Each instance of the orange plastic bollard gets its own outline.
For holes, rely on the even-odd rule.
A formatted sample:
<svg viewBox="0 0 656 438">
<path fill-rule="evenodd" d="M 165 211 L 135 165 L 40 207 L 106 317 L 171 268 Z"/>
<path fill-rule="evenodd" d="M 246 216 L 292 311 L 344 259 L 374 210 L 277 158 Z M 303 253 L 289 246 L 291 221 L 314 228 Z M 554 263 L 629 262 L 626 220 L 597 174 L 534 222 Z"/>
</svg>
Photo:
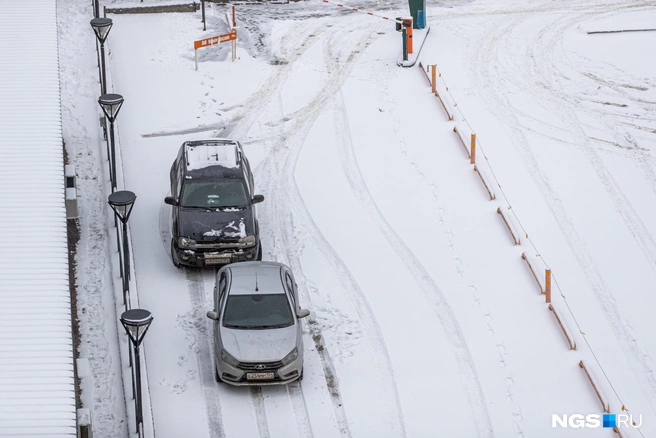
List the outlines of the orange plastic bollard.
<svg viewBox="0 0 656 438">
<path fill-rule="evenodd" d="M 408 50 L 408 54 L 412 54 L 413 52 L 413 20 L 412 18 L 408 18 L 409 26 L 407 26 Z"/>
<path fill-rule="evenodd" d="M 432 65 L 432 78 L 431 82 L 432 92 L 434 94 L 436 94 L 436 65 Z"/>
<path fill-rule="evenodd" d="M 551 303 L 551 270 L 546 268 L 545 273 L 545 287 L 546 303 Z"/>
<path fill-rule="evenodd" d="M 476 134 L 474 133 L 475 134 L 471 134 L 470 149 L 470 164 L 475 164 L 476 148 Z"/>
</svg>

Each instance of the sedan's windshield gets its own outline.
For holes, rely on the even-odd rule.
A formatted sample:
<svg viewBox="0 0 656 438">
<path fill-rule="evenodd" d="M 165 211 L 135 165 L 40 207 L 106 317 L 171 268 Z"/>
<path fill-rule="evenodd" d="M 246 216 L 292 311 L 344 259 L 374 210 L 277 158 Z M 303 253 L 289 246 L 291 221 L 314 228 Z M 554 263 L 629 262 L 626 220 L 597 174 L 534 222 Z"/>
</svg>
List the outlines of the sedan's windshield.
<svg viewBox="0 0 656 438">
<path fill-rule="evenodd" d="M 228 297 L 223 318 L 223 326 L 228 328 L 243 329 L 266 329 L 281 328 L 291 326 L 294 322 L 294 318 L 292 312 L 285 294 L 257 294 L 253 295 L 232 295 Z"/>
<path fill-rule="evenodd" d="M 180 205 L 183 207 L 211 208 L 234 207 L 242 207 L 248 205 L 248 200 L 244 184 L 240 180 L 234 179 L 225 179 L 217 181 L 185 181 L 182 192 Z"/>
</svg>

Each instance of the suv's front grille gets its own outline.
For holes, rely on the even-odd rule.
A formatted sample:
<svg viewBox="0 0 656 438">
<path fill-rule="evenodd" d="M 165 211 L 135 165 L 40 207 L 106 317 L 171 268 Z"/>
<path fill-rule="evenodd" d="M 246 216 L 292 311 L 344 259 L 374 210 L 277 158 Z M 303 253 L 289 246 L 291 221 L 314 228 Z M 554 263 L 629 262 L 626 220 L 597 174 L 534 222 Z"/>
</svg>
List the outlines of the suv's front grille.
<svg viewBox="0 0 656 438">
<path fill-rule="evenodd" d="M 238 242 L 219 243 L 217 242 L 199 242 L 197 241 L 195 245 L 196 250 L 197 249 L 235 249 L 240 248 L 240 245 Z"/>
<path fill-rule="evenodd" d="M 253 371 L 257 372 L 270 371 L 275 371 L 282 367 L 282 361 L 276 361 L 274 362 L 263 362 L 255 363 L 245 362 L 241 362 L 238 364 L 238 368 L 245 371 Z"/>
</svg>

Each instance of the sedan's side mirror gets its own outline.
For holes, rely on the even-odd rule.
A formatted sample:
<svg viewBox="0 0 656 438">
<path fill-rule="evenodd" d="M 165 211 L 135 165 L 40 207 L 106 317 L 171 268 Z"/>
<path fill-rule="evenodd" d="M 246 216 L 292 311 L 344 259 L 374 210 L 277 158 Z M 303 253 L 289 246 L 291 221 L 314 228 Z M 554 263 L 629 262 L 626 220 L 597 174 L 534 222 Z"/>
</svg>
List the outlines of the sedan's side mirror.
<svg viewBox="0 0 656 438">
<path fill-rule="evenodd" d="M 173 197 L 169 196 L 166 196 L 164 200 L 165 204 L 171 205 L 173 206 L 177 206 L 178 204 L 178 203 Z"/>
<path fill-rule="evenodd" d="M 306 309 L 300 309 L 297 314 L 297 318 L 299 318 L 299 319 L 307 317 L 310 313 L 310 311 Z"/>
<path fill-rule="evenodd" d="M 255 204 L 260 203 L 264 201 L 264 196 L 260 194 L 256 195 L 254 195 L 252 199 L 252 204 Z"/>
<path fill-rule="evenodd" d="M 207 317 L 215 321 L 219 319 L 219 316 L 217 312 L 213 311 L 208 311 L 207 313 Z"/>
</svg>

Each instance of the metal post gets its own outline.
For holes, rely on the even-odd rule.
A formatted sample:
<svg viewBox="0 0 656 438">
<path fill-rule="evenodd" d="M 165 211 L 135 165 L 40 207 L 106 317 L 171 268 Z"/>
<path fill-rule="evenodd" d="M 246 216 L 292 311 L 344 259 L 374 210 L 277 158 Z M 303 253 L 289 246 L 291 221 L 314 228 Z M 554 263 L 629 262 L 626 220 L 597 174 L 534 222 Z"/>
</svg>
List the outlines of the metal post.
<svg viewBox="0 0 656 438">
<path fill-rule="evenodd" d="M 110 167 L 110 178 L 112 186 L 112 193 L 116 188 L 116 171 L 115 154 L 114 131 L 114 122 L 110 120 L 110 148 L 111 152 Z"/>
<path fill-rule="evenodd" d="M 206 27 L 205 8 L 205 1 L 203 0 L 201 0 L 202 18 L 203 26 L 203 30 L 206 31 Z"/>
<path fill-rule="evenodd" d="M 99 4 L 99 0 L 93 0 L 94 18 L 99 18 L 100 9 Z"/>
<path fill-rule="evenodd" d="M 140 359 L 139 352 L 139 346 L 135 344 L 134 352 L 135 350 L 135 357 L 136 389 L 136 416 L 137 434 L 139 431 L 139 425 L 143 422 L 141 400 L 142 400 L 141 387 Z"/>
<path fill-rule="evenodd" d="M 408 51 L 407 36 L 407 32 L 405 27 L 402 28 L 403 49 L 403 61 L 407 61 L 408 59 Z"/>
<path fill-rule="evenodd" d="M 105 62 L 105 58 L 104 43 L 100 43 L 101 49 L 101 87 L 102 95 L 106 94 L 106 75 Z"/>
<path fill-rule="evenodd" d="M 124 258 L 124 264 L 125 266 L 124 271 L 126 279 L 126 289 L 129 293 L 129 281 L 131 277 L 130 270 L 130 258 L 128 237 L 127 222 L 123 222 L 123 236 Z"/>
</svg>

